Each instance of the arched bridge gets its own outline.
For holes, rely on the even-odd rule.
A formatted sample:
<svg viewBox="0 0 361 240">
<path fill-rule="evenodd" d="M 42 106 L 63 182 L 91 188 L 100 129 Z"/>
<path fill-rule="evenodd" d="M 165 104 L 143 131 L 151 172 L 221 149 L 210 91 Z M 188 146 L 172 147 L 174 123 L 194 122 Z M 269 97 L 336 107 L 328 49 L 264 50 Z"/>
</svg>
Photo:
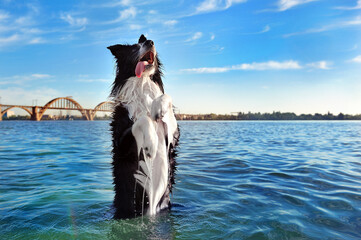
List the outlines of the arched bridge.
<svg viewBox="0 0 361 240">
<path fill-rule="evenodd" d="M 59 97 L 51 100 L 43 106 L 32 106 L 16 105 L 0 104 L 0 122 L 4 114 L 11 109 L 16 108 L 20 108 L 24 110 L 31 115 L 31 120 L 40 121 L 45 113 L 48 109 L 65 110 L 75 110 L 80 112 L 84 119 L 92 121 L 94 119 L 96 112 L 113 112 L 114 102 L 105 101 L 100 103 L 93 109 L 86 109 L 81 106 L 78 102 L 71 98 L 67 97 Z"/>
</svg>

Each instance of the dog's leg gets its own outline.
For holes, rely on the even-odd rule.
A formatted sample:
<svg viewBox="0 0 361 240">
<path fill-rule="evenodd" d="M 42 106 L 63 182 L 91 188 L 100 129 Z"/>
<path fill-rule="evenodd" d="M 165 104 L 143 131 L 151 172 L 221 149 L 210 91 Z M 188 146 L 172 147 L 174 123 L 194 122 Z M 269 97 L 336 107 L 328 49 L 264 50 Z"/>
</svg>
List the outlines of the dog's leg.
<svg viewBox="0 0 361 240">
<path fill-rule="evenodd" d="M 139 169 L 134 175 L 136 180 L 143 188 L 142 216 L 144 209 L 144 193 L 147 192 L 149 201 L 149 214 L 155 214 L 155 212 L 150 209 L 155 209 L 154 194 L 155 193 L 154 188 L 153 163 L 157 153 L 158 149 L 158 136 L 155 127 L 156 122 L 147 116 L 143 114 L 134 124 L 132 128 L 132 133 L 137 143 L 138 155 L 140 154 L 141 149 L 143 149 L 144 161 L 139 161 Z"/>
<path fill-rule="evenodd" d="M 143 149 L 145 156 L 149 158 L 154 158 L 156 154 L 158 143 L 158 139 L 157 134 L 155 128 L 154 121 L 147 116 L 144 115 L 137 120 L 135 122 L 133 126 L 132 127 L 132 133 L 136 141 L 138 150 L 138 156 L 140 153 L 141 149 Z"/>
<path fill-rule="evenodd" d="M 155 121 L 162 121 L 165 125 L 165 131 L 167 135 L 167 150 L 171 142 L 172 144 L 174 135 L 177 131 L 177 124 L 176 119 L 174 115 L 173 109 L 172 100 L 170 96 L 166 94 L 164 94 L 154 100 L 152 104 L 151 111 L 151 118 Z"/>
<path fill-rule="evenodd" d="M 159 97 L 155 99 L 154 100 L 152 103 L 151 112 L 151 116 L 154 121 L 156 121 L 163 118 L 169 111 L 172 111 L 172 100 L 170 96 L 166 94 L 164 94 Z"/>
</svg>

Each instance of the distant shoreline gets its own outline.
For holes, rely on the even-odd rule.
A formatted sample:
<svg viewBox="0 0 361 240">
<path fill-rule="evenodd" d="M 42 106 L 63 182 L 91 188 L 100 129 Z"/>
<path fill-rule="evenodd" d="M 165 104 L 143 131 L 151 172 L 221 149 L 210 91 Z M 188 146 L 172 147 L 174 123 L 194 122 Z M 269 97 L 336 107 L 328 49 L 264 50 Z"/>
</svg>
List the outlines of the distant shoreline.
<svg viewBox="0 0 361 240">
<path fill-rule="evenodd" d="M 294 113 L 290 112 L 286 112 L 284 113 L 280 112 L 266 113 L 254 113 L 250 112 L 246 113 L 240 112 L 237 114 L 212 114 L 214 113 L 208 114 L 176 114 L 177 120 L 233 120 L 242 121 L 253 120 L 251 121 L 259 120 L 270 121 L 274 120 L 279 121 L 285 120 L 290 121 L 294 120 L 298 121 L 302 120 L 306 121 L 313 120 L 321 120 L 325 121 L 334 120 L 361 120 L 361 114 L 354 115 L 339 113 L 338 115 L 334 115 L 329 112 L 326 114 L 321 114 L 317 113 L 313 114 L 302 114 L 298 115 Z"/>
<path fill-rule="evenodd" d="M 230 120 L 235 121 L 285 121 L 311 121 L 309 120 L 318 121 L 343 120 L 361 120 L 361 114 L 353 115 L 340 113 L 336 115 L 329 112 L 326 114 L 321 114 L 317 113 L 313 114 L 302 114 L 298 115 L 291 112 L 255 113 L 250 112 L 246 113 L 240 112 L 235 114 L 216 114 L 212 113 L 208 114 L 175 114 L 177 120 L 181 121 L 184 120 L 188 120 L 192 121 L 196 120 L 201 121 L 208 121 L 221 120 L 226 121 Z M 19 115 L 17 116 L 12 116 L 8 118 L 3 117 L 2 121 L 21 120 L 30 120 L 30 116 L 25 116 Z M 84 120 L 79 116 L 68 116 L 63 118 L 51 119 L 46 118 L 41 120 L 75 120 L 73 121 Z M 112 120 L 111 116 L 106 116 L 102 117 L 95 117 L 93 121 L 102 120 Z"/>
</svg>

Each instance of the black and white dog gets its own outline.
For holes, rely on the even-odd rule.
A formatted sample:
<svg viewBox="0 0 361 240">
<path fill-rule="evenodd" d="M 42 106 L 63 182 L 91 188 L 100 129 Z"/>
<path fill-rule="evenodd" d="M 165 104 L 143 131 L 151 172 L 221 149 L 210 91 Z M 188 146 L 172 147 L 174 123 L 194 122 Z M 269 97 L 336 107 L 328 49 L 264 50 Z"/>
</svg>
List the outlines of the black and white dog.
<svg viewBox="0 0 361 240">
<path fill-rule="evenodd" d="M 153 41 L 147 40 L 145 36 L 141 35 L 137 44 L 129 45 L 115 45 L 107 47 L 116 58 L 116 75 L 111 94 L 116 104 L 111 125 L 113 134 L 113 173 L 115 188 L 114 206 L 115 210 L 114 218 L 130 218 L 145 215 L 153 215 L 161 210 L 170 208 L 170 194 L 174 183 L 176 146 L 178 142 L 179 134 L 178 126 L 173 111 L 172 99 L 164 91 L 162 79 L 161 65 Z"/>
</svg>

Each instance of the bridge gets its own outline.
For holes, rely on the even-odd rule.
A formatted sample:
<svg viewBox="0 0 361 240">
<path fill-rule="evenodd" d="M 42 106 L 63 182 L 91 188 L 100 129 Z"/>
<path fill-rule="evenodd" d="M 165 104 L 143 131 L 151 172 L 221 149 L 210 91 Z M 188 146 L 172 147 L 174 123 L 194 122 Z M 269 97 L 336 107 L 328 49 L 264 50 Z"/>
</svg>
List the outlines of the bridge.
<svg viewBox="0 0 361 240">
<path fill-rule="evenodd" d="M 91 121 L 93 120 L 97 112 L 113 112 L 114 102 L 105 101 L 100 103 L 93 109 L 86 109 L 81 106 L 78 102 L 71 98 L 67 97 L 59 97 L 51 100 L 43 106 L 34 106 L 16 105 L 0 104 L 0 122 L 4 114 L 11 109 L 16 108 L 20 108 L 26 111 L 31 116 L 31 120 L 36 121 L 40 121 L 46 111 L 51 109 L 60 110 L 76 110 L 80 112 L 83 118 L 83 119 Z"/>
</svg>

